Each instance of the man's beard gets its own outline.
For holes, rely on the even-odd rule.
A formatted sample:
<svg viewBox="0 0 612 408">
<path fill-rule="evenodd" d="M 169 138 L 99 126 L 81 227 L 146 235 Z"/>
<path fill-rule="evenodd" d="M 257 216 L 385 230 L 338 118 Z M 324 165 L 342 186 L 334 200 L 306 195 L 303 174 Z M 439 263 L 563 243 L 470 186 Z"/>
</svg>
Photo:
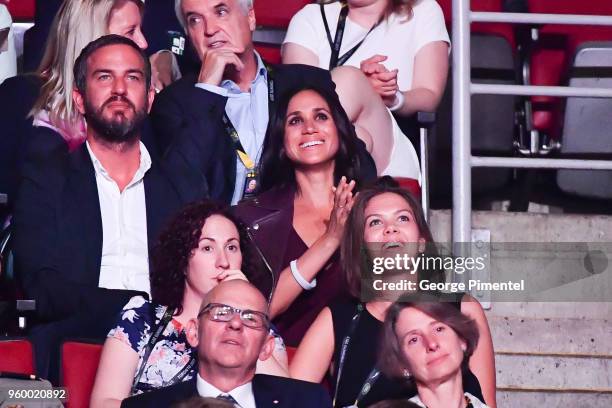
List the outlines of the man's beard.
<svg viewBox="0 0 612 408">
<path fill-rule="evenodd" d="M 115 95 L 110 98 L 98 109 L 92 106 L 86 98 L 85 103 L 85 117 L 87 122 L 87 126 L 91 127 L 101 139 L 111 143 L 123 143 L 132 141 L 138 136 L 142 124 L 146 118 L 147 114 L 147 106 L 145 105 L 141 110 L 137 110 L 132 102 L 123 96 Z M 103 110 L 108 104 L 119 101 L 128 104 L 134 113 L 133 119 L 129 119 L 122 114 L 113 114 L 112 118 L 108 119 L 103 116 Z"/>
</svg>

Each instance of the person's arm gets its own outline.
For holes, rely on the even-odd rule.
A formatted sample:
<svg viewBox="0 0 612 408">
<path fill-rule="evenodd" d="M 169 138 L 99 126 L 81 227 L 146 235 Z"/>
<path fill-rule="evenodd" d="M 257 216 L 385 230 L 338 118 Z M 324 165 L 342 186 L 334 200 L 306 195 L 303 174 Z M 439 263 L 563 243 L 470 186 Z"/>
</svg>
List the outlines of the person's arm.
<svg viewBox="0 0 612 408">
<path fill-rule="evenodd" d="M 340 240 L 336 233 L 325 233 L 301 256 L 297 260 L 297 266 L 300 273 L 306 281 L 311 282 L 332 256 L 339 246 Z M 273 318 L 287 310 L 293 301 L 300 295 L 303 290 L 301 286 L 297 283 L 289 267 L 282 270 L 277 283 L 270 308 L 270 313 Z"/>
<path fill-rule="evenodd" d="M 470 359 L 469 368 L 477 378 L 480 384 L 485 401 L 484 402 L 491 408 L 496 408 L 496 379 L 494 353 L 492 338 L 488 323 L 483 309 L 479 302 L 469 295 L 465 295 L 461 303 L 461 311 L 475 321 L 479 331 L 479 340 L 476 348 Z"/>
<path fill-rule="evenodd" d="M 282 377 L 289 377 L 288 356 L 283 340 L 280 338 L 274 338 L 275 346 L 272 354 L 267 360 L 257 360 L 256 374 L 264 374 Z"/>
<path fill-rule="evenodd" d="M 129 346 L 122 341 L 116 338 L 108 337 L 104 344 L 90 400 L 90 408 L 116 408 L 121 406 L 121 401 L 130 396 L 130 392 L 133 380 L 139 361 L 138 354 Z"/>
<path fill-rule="evenodd" d="M 338 248 L 344 229 L 344 225 L 353 203 L 352 191 L 355 185 L 355 181 L 347 182 L 344 176 L 335 190 L 334 199 L 334 204 L 326 232 L 309 248 L 297 260 L 297 270 L 308 283 L 312 281 Z M 297 282 L 292 273 L 290 267 L 285 267 L 280 274 L 270 307 L 270 314 L 273 318 L 288 309 L 291 304 L 301 293 L 303 289 Z"/>
<path fill-rule="evenodd" d="M 323 29 L 322 21 L 320 13 L 320 8 L 318 4 L 310 4 L 305 6 L 292 17 L 286 32 L 281 49 L 282 64 L 304 64 L 319 67 L 319 56 L 317 53 L 320 37 L 325 35 Z"/>
<path fill-rule="evenodd" d="M 151 84 L 155 89 L 157 93 L 169 85 L 175 80 L 180 79 L 181 75 L 177 60 L 176 55 L 169 50 L 159 50 L 150 56 L 149 58 L 151 66 Z"/>
<path fill-rule="evenodd" d="M 283 44 L 281 49 L 282 61 L 283 64 L 302 64 L 314 66 L 319 66 L 319 59 L 317 55 L 312 51 L 301 45 L 294 43 L 287 42 Z"/>
<path fill-rule="evenodd" d="M 412 84 L 412 89 L 403 92 L 404 102 L 402 106 L 395 111 L 395 113 L 404 116 L 409 116 L 418 111 L 425 111 L 432 112 L 436 110 L 443 95 L 448 74 L 448 43 L 441 41 L 436 41 L 426 45 L 420 49 L 416 55 L 415 59 Z M 395 97 L 384 97 L 385 102 L 388 107 L 393 105 Z"/>
<path fill-rule="evenodd" d="M 386 106 L 399 115 L 408 116 L 418 111 L 435 111 L 444 93 L 448 72 L 448 44 L 443 41 L 435 41 L 423 46 L 416 54 L 411 89 L 402 92 L 403 102 L 396 96 L 399 91 L 397 70 L 388 70 L 383 64 L 387 56 L 377 54 L 361 62 L 360 69 L 368 79 L 371 86 L 382 99 Z"/>
<path fill-rule="evenodd" d="M 335 345 L 333 322 L 330 307 L 325 307 L 319 314 L 306 333 L 301 342 L 294 356 L 290 365 L 290 372 L 291 378 L 303 380 L 318 383 L 322 381 L 331 364 Z"/>
</svg>

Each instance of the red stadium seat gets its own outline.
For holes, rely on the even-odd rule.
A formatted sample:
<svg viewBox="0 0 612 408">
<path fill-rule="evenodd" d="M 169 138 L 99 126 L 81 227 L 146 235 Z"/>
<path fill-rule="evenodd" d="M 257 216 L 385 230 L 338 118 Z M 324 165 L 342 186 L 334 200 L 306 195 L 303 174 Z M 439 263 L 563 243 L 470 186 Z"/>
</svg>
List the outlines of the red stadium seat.
<svg viewBox="0 0 612 408">
<path fill-rule="evenodd" d="M 282 62 L 281 59 L 280 45 L 278 44 L 255 43 L 255 48 L 262 58 L 265 61 L 272 64 L 279 64 Z"/>
<path fill-rule="evenodd" d="M 408 191 L 420 202 L 421 200 L 421 189 L 417 180 L 410 178 L 406 178 L 394 177 L 395 181 L 397 181 L 400 187 Z"/>
<path fill-rule="evenodd" d="M 503 37 L 507 40 L 514 50 L 516 46 L 514 31 L 512 25 L 503 23 L 473 23 L 471 26 L 471 32 L 475 33 L 495 35 Z M 471 11 L 492 12 L 500 12 L 503 10 L 502 5 L 502 0 L 471 0 L 470 5 Z M 437 0 L 443 11 L 446 24 L 450 31 L 452 20 L 452 0 Z"/>
<path fill-rule="evenodd" d="M 35 0 L 0 0 L 0 4 L 5 4 L 7 7 L 12 17 L 13 21 L 33 21 L 35 12 Z"/>
<path fill-rule="evenodd" d="M 68 395 L 69 399 L 65 405 L 72 408 L 84 408 L 89 406 L 89 402 L 102 349 L 102 344 L 71 341 L 67 341 L 62 344 L 61 355 L 61 384 L 68 389 Z"/>
<path fill-rule="evenodd" d="M 555 86 L 562 85 L 567 82 L 567 72 L 577 49 L 582 43 L 590 41 L 612 41 L 612 27 L 606 26 L 580 26 L 548 24 L 541 27 L 539 33 L 539 37 L 531 56 L 530 74 L 532 85 Z M 612 15 L 612 3 L 608 0 L 592 0 L 586 1 L 564 0 L 528 0 L 529 11 L 533 13 L 597 15 Z M 563 118 L 563 111 L 564 99 L 545 96 L 532 97 L 533 121 L 534 128 L 556 139 L 560 136 Z"/>
<path fill-rule="evenodd" d="M 258 26 L 263 26 L 267 28 L 274 28 L 286 30 L 293 15 L 307 4 L 313 2 L 309 0 L 283 0 L 282 5 L 276 0 L 257 0 L 254 4 L 255 15 Z"/>
<path fill-rule="evenodd" d="M 32 375 L 34 372 L 34 368 L 33 349 L 31 343 L 26 339 L 8 339 L 0 339 L 0 372 L 8 372 Z"/>
<path fill-rule="evenodd" d="M 257 0 L 254 4 L 255 13 L 258 30 L 268 31 L 272 31 L 276 32 L 278 38 L 270 42 L 267 38 L 264 42 L 255 41 L 255 47 L 265 61 L 276 64 L 281 64 L 280 44 L 284 35 L 284 31 L 286 31 L 293 15 L 306 5 L 312 2 L 311 0 L 285 0 L 280 8 L 277 0 Z"/>
</svg>

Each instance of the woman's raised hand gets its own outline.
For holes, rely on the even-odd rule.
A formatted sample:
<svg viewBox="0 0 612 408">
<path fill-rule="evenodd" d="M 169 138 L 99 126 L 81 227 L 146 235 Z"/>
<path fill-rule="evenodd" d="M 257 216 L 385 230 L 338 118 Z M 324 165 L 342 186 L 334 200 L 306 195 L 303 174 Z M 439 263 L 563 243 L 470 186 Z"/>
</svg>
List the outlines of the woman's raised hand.
<svg viewBox="0 0 612 408">
<path fill-rule="evenodd" d="M 398 73 L 398 69 L 389 70 L 381 63 L 387 59 L 387 56 L 379 55 L 375 55 L 365 60 L 361 61 L 360 68 L 369 81 L 374 90 L 380 95 L 388 106 L 390 106 L 388 102 L 392 103 L 398 90 L 397 77 Z"/>
<path fill-rule="evenodd" d="M 331 237 L 337 239 L 338 243 L 341 240 L 344 230 L 345 223 L 352 207 L 354 202 L 353 190 L 356 184 L 354 180 L 348 182 L 344 175 L 336 187 L 332 187 L 332 191 L 334 192 L 334 202 L 326 232 Z"/>
<path fill-rule="evenodd" d="M 217 276 L 217 281 L 218 279 L 219 283 L 222 282 L 236 279 L 240 279 L 244 280 L 248 282 L 248 280 L 246 276 L 245 276 L 243 272 L 237 269 L 227 269 L 222 272 L 218 275 Z"/>
</svg>

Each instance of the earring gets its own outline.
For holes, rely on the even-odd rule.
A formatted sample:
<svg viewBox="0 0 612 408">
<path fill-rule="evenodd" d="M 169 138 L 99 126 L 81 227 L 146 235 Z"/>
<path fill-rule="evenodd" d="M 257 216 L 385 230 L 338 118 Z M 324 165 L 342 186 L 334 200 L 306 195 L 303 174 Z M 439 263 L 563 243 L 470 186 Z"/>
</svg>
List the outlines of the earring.
<svg viewBox="0 0 612 408">
<path fill-rule="evenodd" d="M 407 379 L 408 378 L 410 378 L 410 373 L 408 369 L 406 368 L 405 367 L 402 371 L 402 375 Z"/>
</svg>

